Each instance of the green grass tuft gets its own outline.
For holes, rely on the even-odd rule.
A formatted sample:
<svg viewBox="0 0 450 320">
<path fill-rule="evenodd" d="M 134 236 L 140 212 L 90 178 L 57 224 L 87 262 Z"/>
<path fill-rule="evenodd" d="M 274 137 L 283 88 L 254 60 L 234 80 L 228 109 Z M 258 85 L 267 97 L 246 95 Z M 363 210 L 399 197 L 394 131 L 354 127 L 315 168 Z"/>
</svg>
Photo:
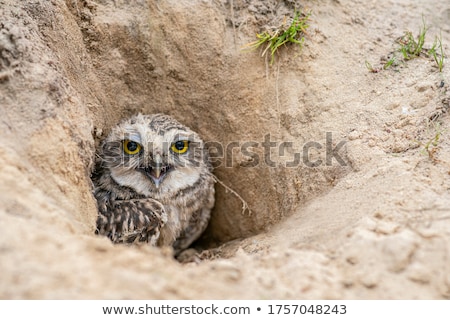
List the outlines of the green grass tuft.
<svg viewBox="0 0 450 320">
<path fill-rule="evenodd" d="M 432 47 L 429 51 L 428 53 L 432 56 L 436 63 L 440 72 L 442 72 L 444 65 L 445 56 L 443 47 L 442 42 L 442 34 L 439 34 L 441 35 L 435 37 L 435 40 Z M 439 49 L 439 54 L 438 52 Z"/>
<path fill-rule="evenodd" d="M 385 70 L 390 68 L 393 66 L 397 66 L 401 63 L 403 64 L 422 55 L 428 57 L 432 56 L 436 63 L 440 72 L 442 72 L 445 56 L 442 41 L 442 35 L 436 36 L 432 47 L 428 49 L 424 47 L 426 35 L 429 28 L 428 28 L 424 19 L 421 20 L 423 24 L 419 31 L 418 37 L 414 37 L 412 31 L 405 31 L 404 35 L 398 38 L 396 42 L 401 46 L 393 52 L 391 57 L 388 61 L 384 63 L 382 67 L 377 68 L 372 66 L 367 60 L 365 63 L 367 68 L 370 72 L 375 73 L 379 72 L 383 69 Z"/>
<path fill-rule="evenodd" d="M 425 43 L 425 39 L 428 28 L 426 24 L 424 19 L 422 19 L 423 27 L 419 29 L 419 34 L 416 41 L 411 31 L 406 31 L 404 35 L 397 41 L 401 46 L 399 50 L 402 53 L 404 60 L 410 60 L 414 58 L 419 57 L 423 51 L 423 47 Z"/>
<path fill-rule="evenodd" d="M 311 12 L 305 13 L 298 11 L 294 12 L 294 17 L 289 24 L 285 21 L 281 26 L 270 31 L 265 31 L 255 35 L 259 39 L 244 46 L 249 50 L 255 50 L 264 45 L 266 46 L 262 53 L 262 57 L 269 53 L 271 57 L 271 65 L 273 64 L 276 54 L 280 47 L 290 43 L 298 45 L 301 48 L 305 40 L 304 36 L 309 26 L 309 19 Z"/>
</svg>

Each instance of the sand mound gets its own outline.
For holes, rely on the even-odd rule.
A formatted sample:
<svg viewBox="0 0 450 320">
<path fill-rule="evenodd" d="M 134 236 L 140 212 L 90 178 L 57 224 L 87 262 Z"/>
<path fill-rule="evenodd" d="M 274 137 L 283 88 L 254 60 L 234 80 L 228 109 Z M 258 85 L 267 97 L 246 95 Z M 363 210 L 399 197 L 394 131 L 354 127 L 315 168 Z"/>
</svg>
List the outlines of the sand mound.
<svg viewBox="0 0 450 320">
<path fill-rule="evenodd" d="M 302 299 L 349 298 L 450 298 L 450 154 L 448 110 L 450 101 L 448 65 L 440 74 L 432 58 L 424 56 L 374 74 L 365 67 L 366 59 L 376 66 L 398 46 L 395 42 L 407 28 L 417 33 L 424 17 L 430 27 L 425 47 L 430 47 L 441 29 L 445 51 L 450 52 L 450 8 L 447 2 L 435 0 L 419 5 L 407 0 L 367 2 L 338 1 L 297 3 L 293 1 L 95 1 L 80 0 L 24 1 L 0 0 L 0 106 L 2 111 L 0 149 L 0 238 L 1 298 L 102 298 L 127 299 L 278 298 Z M 119 120 L 136 113 L 168 113 L 198 132 L 207 141 L 221 147 L 215 174 L 247 202 L 252 212 L 242 212 L 242 202 L 218 183 L 216 207 L 208 230 L 196 246 L 205 249 L 196 263 L 179 264 L 166 251 L 148 247 L 113 246 L 108 240 L 94 235 L 96 212 L 90 177 L 97 144 Z M 257 52 L 242 52 L 242 46 L 254 40 L 255 33 L 282 22 L 285 15 L 300 7 L 312 9 L 311 23 L 303 49 L 283 47 L 273 66 Z"/>
</svg>

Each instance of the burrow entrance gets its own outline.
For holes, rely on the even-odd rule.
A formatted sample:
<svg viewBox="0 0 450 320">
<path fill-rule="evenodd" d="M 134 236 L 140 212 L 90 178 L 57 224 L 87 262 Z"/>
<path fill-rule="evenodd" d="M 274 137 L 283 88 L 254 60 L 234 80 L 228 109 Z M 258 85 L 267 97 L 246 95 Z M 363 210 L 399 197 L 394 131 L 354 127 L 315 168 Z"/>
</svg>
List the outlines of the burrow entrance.
<svg viewBox="0 0 450 320">
<path fill-rule="evenodd" d="M 325 111 L 318 93 L 308 85 L 308 63 L 312 55 L 307 42 L 301 53 L 297 48 L 287 48 L 272 66 L 256 52 L 242 52 L 241 46 L 253 40 L 255 33 L 288 15 L 301 5 L 290 1 L 267 1 L 209 3 L 202 1 L 168 1 L 158 4 L 146 1 L 67 1 L 66 5 L 75 24 L 70 24 L 71 29 L 77 28 L 82 43 L 73 43 L 82 58 L 83 74 L 66 59 L 68 76 L 72 85 L 80 95 L 93 121 L 94 141 L 97 145 L 121 119 L 137 113 L 168 113 L 197 132 L 212 146 L 215 159 L 215 175 L 227 186 L 235 191 L 249 206 L 244 211 L 242 200 L 218 183 L 216 187 L 216 204 L 209 227 L 197 244 L 203 247 L 216 246 L 233 239 L 247 237 L 265 230 L 314 197 L 330 189 L 350 169 L 345 160 L 345 151 L 339 136 L 321 126 L 319 115 Z M 72 49 L 53 41 L 52 49 L 62 55 Z M 341 161 L 332 154 L 338 149 Z"/>
</svg>

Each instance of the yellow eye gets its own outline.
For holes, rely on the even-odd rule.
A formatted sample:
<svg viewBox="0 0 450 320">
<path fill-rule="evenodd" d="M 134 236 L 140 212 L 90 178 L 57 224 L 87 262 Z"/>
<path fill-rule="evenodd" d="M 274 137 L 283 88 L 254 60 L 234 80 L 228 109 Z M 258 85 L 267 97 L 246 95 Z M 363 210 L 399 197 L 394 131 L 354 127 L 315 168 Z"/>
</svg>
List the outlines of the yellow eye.
<svg viewBox="0 0 450 320">
<path fill-rule="evenodd" d="M 189 147 L 189 141 L 185 140 L 181 140 L 183 141 L 177 141 L 173 143 L 172 142 L 171 149 L 172 151 L 177 154 L 181 154 L 186 153 Z"/>
<path fill-rule="evenodd" d="M 123 143 L 123 149 L 126 154 L 131 155 L 135 155 L 139 153 L 141 149 L 141 145 L 139 143 L 129 140 L 124 140 Z"/>
</svg>

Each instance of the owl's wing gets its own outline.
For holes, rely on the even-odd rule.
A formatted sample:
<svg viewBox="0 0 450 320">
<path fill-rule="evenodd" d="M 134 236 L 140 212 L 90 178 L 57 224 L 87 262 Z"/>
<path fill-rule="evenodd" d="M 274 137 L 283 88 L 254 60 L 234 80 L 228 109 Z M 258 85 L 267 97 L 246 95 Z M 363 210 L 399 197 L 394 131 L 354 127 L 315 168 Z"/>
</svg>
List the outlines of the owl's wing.
<svg viewBox="0 0 450 320">
<path fill-rule="evenodd" d="M 149 242 L 155 246 L 160 234 L 160 230 L 167 221 L 167 216 L 162 205 L 158 201 L 151 199 L 134 199 L 130 200 L 123 200 L 109 201 L 105 200 L 99 201 L 99 213 L 97 221 L 97 228 L 96 233 L 107 236 L 115 243 Z"/>
</svg>

